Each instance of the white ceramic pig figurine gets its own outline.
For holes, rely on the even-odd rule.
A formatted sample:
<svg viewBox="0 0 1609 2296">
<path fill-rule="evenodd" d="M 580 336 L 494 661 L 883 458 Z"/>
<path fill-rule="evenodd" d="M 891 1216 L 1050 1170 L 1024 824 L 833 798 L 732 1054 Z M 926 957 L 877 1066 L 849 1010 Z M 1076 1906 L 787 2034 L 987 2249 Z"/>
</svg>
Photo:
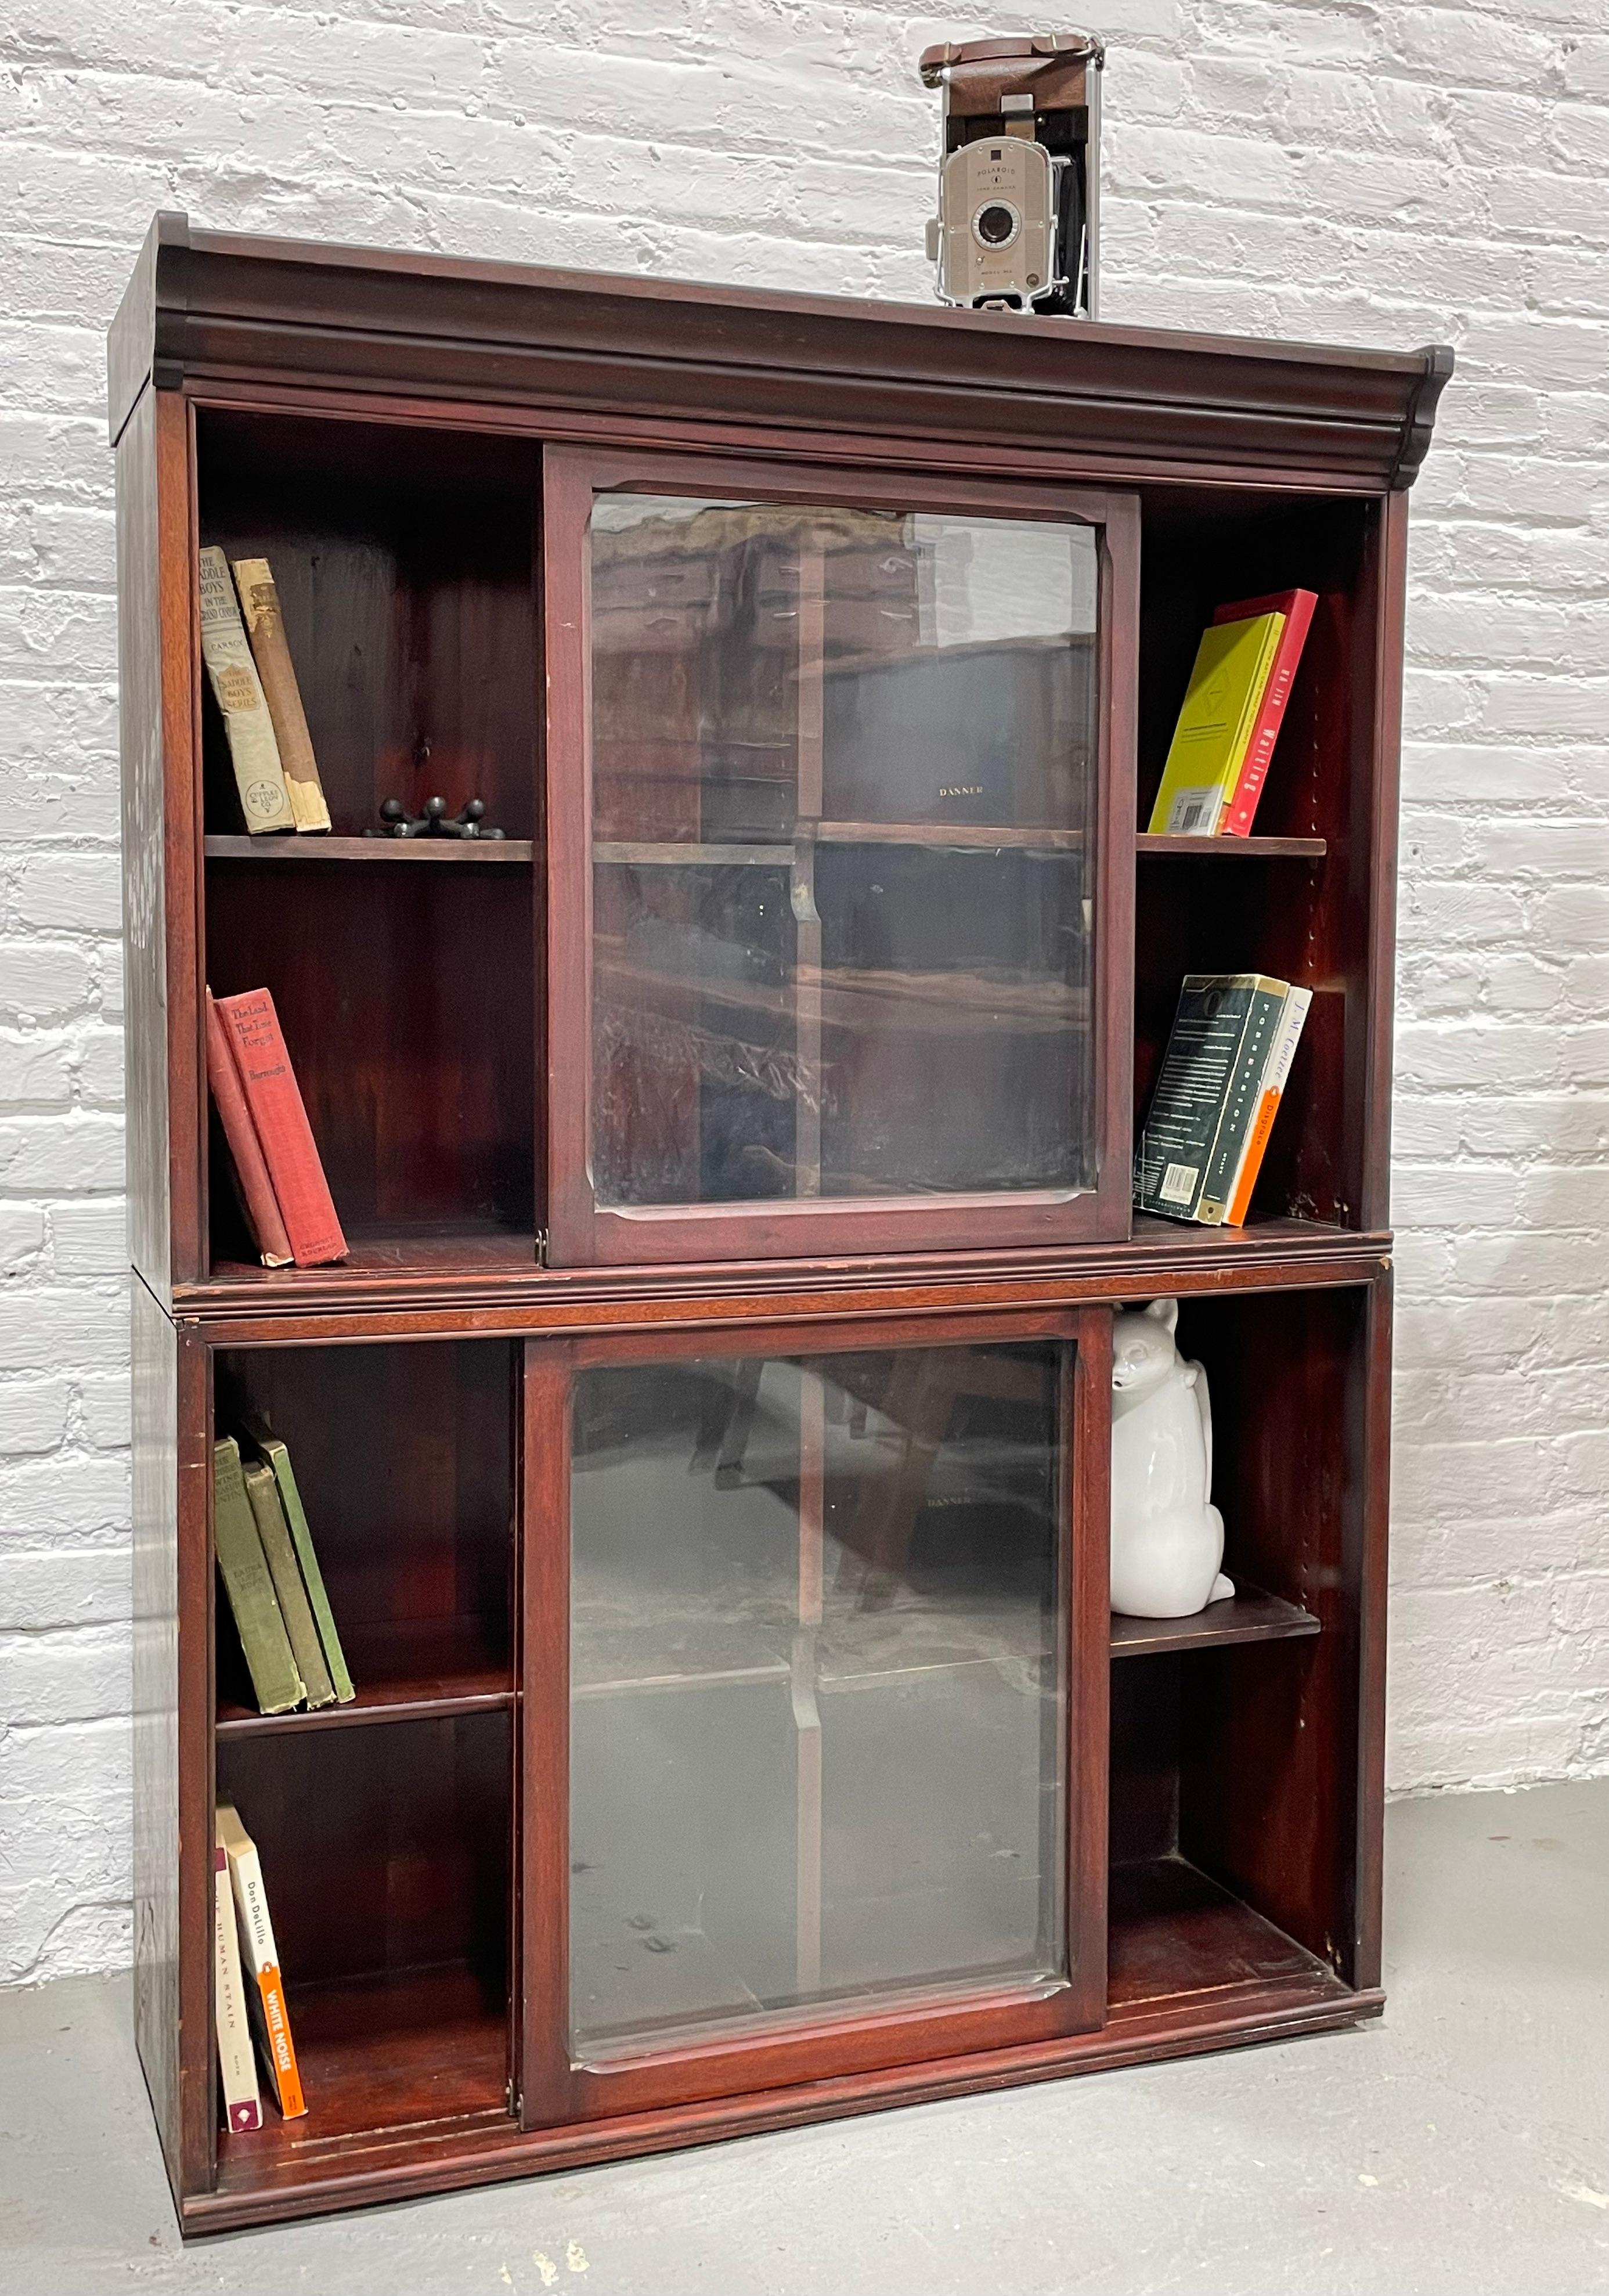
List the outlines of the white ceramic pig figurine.
<svg viewBox="0 0 1609 2296">
<path fill-rule="evenodd" d="M 1233 1583 L 1219 1572 L 1225 1535 L 1222 1516 L 1211 1503 L 1211 1423 L 1206 1375 L 1200 1363 L 1182 1361 L 1174 1343 L 1178 1302 L 1159 1299 L 1142 1311 L 1119 1313 L 1113 1323 L 1111 1603 L 1114 1611 L 1144 1618 L 1186 1617 L 1234 1593 Z"/>
</svg>

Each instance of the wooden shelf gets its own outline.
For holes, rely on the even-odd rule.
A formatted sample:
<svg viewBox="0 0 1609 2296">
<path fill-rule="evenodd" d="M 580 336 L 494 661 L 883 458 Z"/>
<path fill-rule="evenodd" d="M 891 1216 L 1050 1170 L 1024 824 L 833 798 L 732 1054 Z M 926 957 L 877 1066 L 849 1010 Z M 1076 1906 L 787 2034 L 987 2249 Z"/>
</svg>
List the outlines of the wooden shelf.
<svg viewBox="0 0 1609 2296">
<path fill-rule="evenodd" d="M 1145 1619 L 1114 1613 L 1110 1626 L 1112 1659 L 1313 1636 L 1321 1632 L 1320 1620 L 1298 1606 L 1241 1581 L 1235 1596 L 1209 1604 L 1203 1611 L 1183 1619 Z"/>
<path fill-rule="evenodd" d="M 287 2007 L 308 2107 L 306 2115 L 285 2121 L 265 2092 L 263 2128 L 245 2135 L 221 2134 L 218 2142 L 219 2191 L 249 2192 L 306 2176 L 323 2155 L 359 2136 L 368 2147 L 428 2129 L 432 2137 L 470 2134 L 488 2127 L 508 2128 L 509 2013 L 467 1965 L 452 1965 L 308 1987 L 289 1978 Z"/>
<path fill-rule="evenodd" d="M 505 1709 L 513 1705 L 515 1695 L 504 1669 L 447 1677 L 373 1682 L 357 1685 L 355 1700 L 346 1704 L 266 1716 L 234 1702 L 220 1703 L 216 1726 L 218 1738 L 256 1737 L 379 1724 L 414 1722 Z"/>
<path fill-rule="evenodd" d="M 1347 1989 L 1326 1965 L 1182 1857 L 1175 1856 L 1113 1867 L 1109 1886 L 1108 1999 L 1113 2013 L 1149 2003 L 1195 1995 L 1227 1997 L 1238 1988 L 1260 1991 L 1288 1987 L 1303 1995 L 1345 1997 Z"/>
<path fill-rule="evenodd" d="M 1292 858 L 1316 861 L 1326 857 L 1329 841 L 1323 837 L 1246 837 L 1153 834 L 1143 832 L 1137 834 L 1136 846 L 1138 856 L 1189 857 Z"/>
<path fill-rule="evenodd" d="M 266 861 L 291 865 L 307 862 L 403 862 L 430 864 L 532 864 L 537 849 L 532 840 L 461 840 L 444 838 L 397 839 L 338 835 L 206 835 L 202 848 L 207 859 Z"/>
</svg>

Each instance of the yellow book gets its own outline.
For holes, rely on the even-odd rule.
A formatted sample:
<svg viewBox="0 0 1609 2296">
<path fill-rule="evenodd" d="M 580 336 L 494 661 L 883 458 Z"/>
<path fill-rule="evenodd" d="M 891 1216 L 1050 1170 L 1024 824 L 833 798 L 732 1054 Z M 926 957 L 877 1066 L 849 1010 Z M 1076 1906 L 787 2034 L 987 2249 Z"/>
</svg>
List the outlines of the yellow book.
<svg viewBox="0 0 1609 2296">
<path fill-rule="evenodd" d="M 1211 625 L 1203 631 L 1149 825 L 1149 833 L 1213 836 L 1235 789 L 1283 632 L 1285 616 L 1274 612 L 1229 623 Z"/>
</svg>

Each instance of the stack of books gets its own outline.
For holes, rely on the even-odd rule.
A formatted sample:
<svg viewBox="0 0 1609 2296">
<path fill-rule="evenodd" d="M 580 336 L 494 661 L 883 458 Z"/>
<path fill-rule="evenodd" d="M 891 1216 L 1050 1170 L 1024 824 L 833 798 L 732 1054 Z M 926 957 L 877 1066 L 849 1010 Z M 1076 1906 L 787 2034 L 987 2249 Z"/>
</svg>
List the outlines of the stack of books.
<svg viewBox="0 0 1609 2296">
<path fill-rule="evenodd" d="M 1265 975 L 1186 975 L 1164 1061 L 1135 1153 L 1134 1203 L 1142 1211 L 1204 1225 L 1243 1225 L 1311 1001 L 1311 991 Z"/>
<path fill-rule="evenodd" d="M 1148 827 L 1152 834 L 1249 837 L 1318 598 L 1313 591 L 1294 590 L 1222 605 L 1203 635 Z"/>
<path fill-rule="evenodd" d="M 254 1425 L 246 1439 L 250 1458 L 243 1464 L 240 1442 L 232 1435 L 215 1442 L 215 1541 L 218 1569 L 259 1711 L 269 1715 L 352 1702 L 356 1693 L 342 1651 L 287 1447 L 264 1427 Z"/>
<path fill-rule="evenodd" d="M 206 994 L 208 1078 L 231 1155 L 242 1210 L 265 1267 L 312 1267 L 345 1259 L 348 1250 L 271 995 L 267 988 L 218 999 Z"/>
<path fill-rule="evenodd" d="M 260 2129 L 263 2118 L 253 2046 L 260 2055 L 281 2114 L 290 2120 L 307 2111 L 258 1849 L 233 1805 L 223 1804 L 215 1812 L 214 2013 L 225 2121 L 232 2135 Z"/>
<path fill-rule="evenodd" d="M 208 545 L 199 554 L 201 644 L 211 693 L 222 716 L 246 830 L 250 833 L 329 832 L 331 821 L 283 626 L 277 590 L 267 559 L 244 559 L 230 563 L 223 548 Z"/>
</svg>

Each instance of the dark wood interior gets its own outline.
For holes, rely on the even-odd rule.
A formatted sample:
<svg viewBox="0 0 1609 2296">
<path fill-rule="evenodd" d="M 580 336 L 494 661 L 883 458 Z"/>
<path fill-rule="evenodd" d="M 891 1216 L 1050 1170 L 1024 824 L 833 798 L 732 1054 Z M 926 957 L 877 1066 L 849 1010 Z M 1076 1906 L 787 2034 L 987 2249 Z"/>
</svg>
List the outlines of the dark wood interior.
<svg viewBox="0 0 1609 2296">
<path fill-rule="evenodd" d="M 112 333 L 131 998 L 130 1192 L 135 1275 L 136 2028 L 184 2230 L 218 2230 L 996 2085 L 1339 2026 L 1378 2012 L 1391 1272 L 1388 1199 L 1393 886 L 1406 488 L 1424 454 L 1447 355 L 1322 352 L 235 241 L 158 222 Z M 674 2013 L 600 2063 L 571 2054 L 571 1775 L 648 1821 L 684 1807 L 642 1749 L 701 1769 L 687 1803 L 732 1866 L 757 2014 L 716 2029 Z M 1244 1231 L 1129 1217 L 1128 1168 L 1186 971 L 1272 972 L 1315 992 L 1301 1047 Z M 1207 1366 L 1232 1598 L 1179 1620 L 1109 1614 L 1112 1313 L 1176 1295 L 1180 1349 Z M 254 1414 L 287 1441 L 357 1693 L 349 1706 L 260 1715 L 215 1579 L 210 1444 Z M 1252 840 L 1149 838 L 1145 828 L 1201 630 L 1219 603 L 1300 585 L 1320 599 Z M 252 1258 L 206 1095 L 201 994 L 271 988 L 349 1242 L 342 1264 L 267 1271 Z M 197 650 L 194 550 L 211 543 L 271 560 L 334 833 L 249 839 Z M 883 525 L 890 503 L 924 516 L 1080 518 L 1105 533 L 1098 634 L 1023 618 L 914 677 L 907 627 L 939 594 Z M 260 1848 L 310 2112 L 221 2136 L 211 2021 L 212 1808 L 232 1797 Z M 1032 1869 L 1033 1951 L 842 1961 L 846 1905 L 868 1935 L 954 1818 L 980 1904 L 1015 1907 L 1020 1879 L 978 1846 L 1014 1792 Z M 650 570 L 584 551 L 595 472 L 604 485 L 810 508 L 808 551 L 737 539 L 716 577 L 666 534 Z M 599 1616 L 571 1609 L 583 1481 L 614 1440 L 573 1418 L 594 1370 L 673 1364 L 670 1407 L 625 1431 L 619 1539 L 594 1554 Z M 680 1624 L 654 1590 L 676 1554 L 771 1553 L 786 1595 L 737 1653 L 701 1578 Z M 746 1135 L 776 1184 L 763 1201 L 735 1185 L 710 1037 L 748 1056 L 771 1027 L 796 1070 L 741 1070 L 786 1111 Z M 484 799 L 500 844 L 368 840 L 382 800 Z M 682 1191 L 596 1208 L 587 1092 L 604 1091 L 621 1141 Z M 1047 1140 L 1076 1091 L 1081 1178 L 1024 1152 L 996 1197 L 975 1184 L 992 1143 Z M 654 1022 L 634 1048 L 594 1044 L 597 985 Z M 1006 693 L 1044 753 L 1037 779 L 989 744 Z M 1031 1635 L 1013 1625 L 1012 1537 L 1039 1573 Z M 734 1367 L 687 1400 L 694 1364 L 782 1365 L 792 1402 Z M 888 1699 L 857 1757 L 818 1716 Z M 940 1936 L 955 1912 L 943 1861 L 911 1896 Z M 833 1842 L 830 1797 L 860 1759 L 868 1792 Z M 597 1932 L 607 1955 L 637 1883 L 628 1859 Z M 858 1135 L 820 1082 L 832 1061 L 857 1094 Z M 901 965 L 899 1028 L 866 1022 Z"/>
</svg>

